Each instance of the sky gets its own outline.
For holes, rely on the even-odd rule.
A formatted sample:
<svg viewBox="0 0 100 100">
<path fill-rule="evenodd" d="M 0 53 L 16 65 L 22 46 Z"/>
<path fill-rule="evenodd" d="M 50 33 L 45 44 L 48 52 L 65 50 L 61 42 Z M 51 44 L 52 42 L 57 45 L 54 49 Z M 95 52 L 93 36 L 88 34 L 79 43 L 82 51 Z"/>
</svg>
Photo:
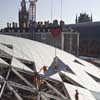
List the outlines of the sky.
<svg viewBox="0 0 100 100">
<path fill-rule="evenodd" d="M 100 21 L 100 0 L 62 0 L 62 20 L 64 20 L 66 24 L 70 24 L 75 23 L 76 14 L 78 17 L 80 13 L 86 13 L 90 15 L 91 17 L 91 13 L 93 17 L 93 21 Z M 54 19 L 61 20 L 61 0 L 38 0 L 37 5 L 37 21 L 49 21 L 47 20 L 51 21 L 51 19 L 54 20 Z M 18 22 L 18 12 L 20 8 L 20 4 L 21 0 L 0 0 L 0 28 L 5 27 L 7 22 Z M 27 1 L 27 6 L 28 4 L 28 0 Z M 52 15 L 51 13 L 52 10 Z"/>
</svg>

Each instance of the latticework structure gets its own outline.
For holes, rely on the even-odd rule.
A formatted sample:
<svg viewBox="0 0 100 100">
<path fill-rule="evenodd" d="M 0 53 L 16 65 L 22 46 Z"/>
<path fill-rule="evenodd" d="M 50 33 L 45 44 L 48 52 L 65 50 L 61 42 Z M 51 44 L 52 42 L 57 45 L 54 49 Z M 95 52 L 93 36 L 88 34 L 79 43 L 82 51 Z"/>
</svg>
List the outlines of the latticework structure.
<svg viewBox="0 0 100 100">
<path fill-rule="evenodd" d="M 76 90 L 78 91 L 78 96 L 79 100 L 100 100 L 99 96 L 98 96 L 100 92 L 100 69 L 97 67 L 72 55 L 68 53 L 58 49 L 56 49 L 56 57 L 55 54 L 55 48 L 38 42 L 20 38 L 9 36 L 4 35 L 0 35 L 0 96 L 1 100 L 75 100 Z"/>
</svg>

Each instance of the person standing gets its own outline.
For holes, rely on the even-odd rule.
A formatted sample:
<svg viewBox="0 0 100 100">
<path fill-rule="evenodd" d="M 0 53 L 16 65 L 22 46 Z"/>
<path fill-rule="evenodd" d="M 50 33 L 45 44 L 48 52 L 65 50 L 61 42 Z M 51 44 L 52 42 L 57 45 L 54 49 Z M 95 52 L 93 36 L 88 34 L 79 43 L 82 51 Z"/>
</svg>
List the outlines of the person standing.
<svg viewBox="0 0 100 100">
<path fill-rule="evenodd" d="M 75 95 L 75 100 L 79 100 L 79 94 L 77 89 Z"/>
<path fill-rule="evenodd" d="M 40 70 L 39 72 L 41 72 L 42 69 L 45 75 L 48 71 L 47 66 L 43 66 Z"/>
</svg>

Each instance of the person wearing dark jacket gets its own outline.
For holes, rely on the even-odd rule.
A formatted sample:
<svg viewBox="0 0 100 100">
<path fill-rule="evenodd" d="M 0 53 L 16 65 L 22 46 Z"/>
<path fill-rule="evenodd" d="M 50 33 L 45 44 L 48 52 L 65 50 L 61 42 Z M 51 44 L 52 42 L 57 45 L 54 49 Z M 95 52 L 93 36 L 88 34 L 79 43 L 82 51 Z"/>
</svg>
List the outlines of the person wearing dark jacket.
<svg viewBox="0 0 100 100">
<path fill-rule="evenodd" d="M 79 100 L 79 94 L 77 89 L 75 95 L 75 100 Z"/>
</svg>

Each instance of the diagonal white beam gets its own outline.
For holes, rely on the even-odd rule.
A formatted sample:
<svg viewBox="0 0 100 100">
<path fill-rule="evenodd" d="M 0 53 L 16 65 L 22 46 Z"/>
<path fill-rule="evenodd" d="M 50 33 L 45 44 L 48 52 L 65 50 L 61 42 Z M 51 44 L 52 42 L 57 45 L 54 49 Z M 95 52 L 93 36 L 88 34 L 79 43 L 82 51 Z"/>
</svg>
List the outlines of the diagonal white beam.
<svg viewBox="0 0 100 100">
<path fill-rule="evenodd" d="M 2 96 L 3 92 L 7 82 L 8 81 L 4 81 L 4 83 L 1 90 L 0 95 L 0 99 Z M 8 80 L 8 78 L 10 74 L 11 69 L 9 69 L 7 75 L 6 76 L 6 80 Z"/>
<path fill-rule="evenodd" d="M 41 98 L 44 100 L 48 100 L 48 98 L 47 98 L 43 95 L 41 93 Z"/>
<path fill-rule="evenodd" d="M 35 92 L 34 89 L 31 88 L 31 87 L 20 84 L 15 82 L 10 81 L 6 82 L 11 86 L 19 88 L 23 90 L 28 91 L 34 93 Z"/>
<path fill-rule="evenodd" d="M 62 100 L 62 98 L 56 96 L 43 92 L 41 92 L 41 97 L 42 95 L 49 98 L 51 98 L 57 100 Z M 65 99 L 64 98 L 64 100 L 65 100 Z"/>
<path fill-rule="evenodd" d="M 45 81 L 48 86 L 49 87 L 53 90 L 65 100 L 68 100 L 68 98 L 66 97 L 61 93 L 53 86 L 46 81 Z"/>
<path fill-rule="evenodd" d="M 13 92 L 18 100 L 24 100 L 20 97 L 22 96 L 18 96 L 20 95 L 15 91 L 13 87 L 11 87 L 8 83 L 7 86 L 9 89 L 9 90 Z"/>
<path fill-rule="evenodd" d="M 37 96 L 37 100 L 40 100 L 41 96 L 41 95 L 40 91 Z"/>
<path fill-rule="evenodd" d="M 12 71 L 21 79 L 28 85 L 34 89 L 35 90 L 37 89 L 28 81 L 27 80 L 26 78 L 25 78 L 13 68 L 12 67 Z"/>
</svg>

